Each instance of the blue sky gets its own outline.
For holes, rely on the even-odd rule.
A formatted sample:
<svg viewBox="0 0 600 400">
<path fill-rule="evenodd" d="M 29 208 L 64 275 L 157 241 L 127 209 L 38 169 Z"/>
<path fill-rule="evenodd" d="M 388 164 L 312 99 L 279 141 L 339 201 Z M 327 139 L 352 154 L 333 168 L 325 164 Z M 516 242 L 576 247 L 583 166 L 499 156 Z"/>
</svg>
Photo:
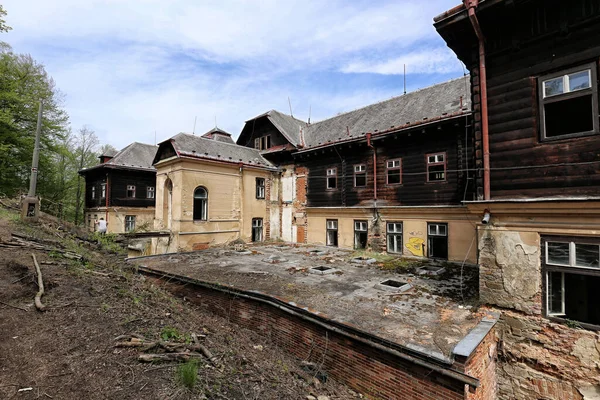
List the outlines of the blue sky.
<svg viewBox="0 0 600 400">
<path fill-rule="evenodd" d="M 191 132 L 196 118 L 196 133 L 203 133 L 217 124 L 237 137 L 246 120 L 271 109 L 289 113 L 288 96 L 291 100 L 294 116 L 306 121 L 310 108 L 313 122 L 403 93 L 403 64 L 407 64 L 407 89 L 410 91 L 463 75 L 462 65 L 436 33 L 432 25 L 432 17 L 458 4 L 458 0 L 403 1 L 293 0 L 102 0 L 2 0 L 8 13 L 7 22 L 14 30 L 1 36 L 16 52 L 29 53 L 45 66 L 62 92 L 73 130 L 87 125 L 96 131 L 101 141 L 121 148 L 133 141 L 153 143 L 155 130 L 158 142 L 181 132 Z"/>
</svg>

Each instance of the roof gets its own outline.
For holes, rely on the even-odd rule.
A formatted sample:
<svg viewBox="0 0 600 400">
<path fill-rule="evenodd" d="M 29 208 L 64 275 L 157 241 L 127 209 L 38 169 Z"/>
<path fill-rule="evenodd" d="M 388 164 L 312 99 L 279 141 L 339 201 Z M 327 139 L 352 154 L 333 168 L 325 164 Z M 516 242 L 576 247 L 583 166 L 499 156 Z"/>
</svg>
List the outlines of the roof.
<svg viewBox="0 0 600 400">
<path fill-rule="evenodd" d="M 418 267 L 430 265 L 427 261 L 416 261 L 403 272 L 391 272 L 375 264 L 355 264 L 352 251 L 322 246 L 292 246 L 280 245 L 261 245 L 249 247 L 252 252 L 244 254 L 227 247 L 216 247 L 198 252 L 154 256 L 135 261 L 160 273 L 166 272 L 196 279 L 209 284 L 216 283 L 248 291 L 264 293 L 309 310 L 325 318 L 357 328 L 383 339 L 442 360 L 450 360 L 455 346 L 460 343 L 485 315 L 485 311 L 463 305 L 460 299 L 461 269 L 459 265 L 445 264 L 442 274 L 433 278 L 415 273 Z M 465 266 L 463 273 L 465 299 L 469 301 L 477 295 L 477 267 Z M 390 279 L 407 283 L 411 286 L 403 288 L 384 287 L 380 283 Z M 331 273 L 318 273 L 310 267 L 326 266 L 332 268 Z"/>
<path fill-rule="evenodd" d="M 304 121 L 297 119 L 290 115 L 285 114 L 276 110 L 271 110 L 246 121 L 246 124 L 257 119 L 266 117 L 289 142 L 296 147 L 302 146 L 302 139 L 300 134 L 300 130 L 305 128 L 308 124 Z M 238 143 L 242 136 L 242 135 L 239 136 Z"/>
<path fill-rule="evenodd" d="M 158 148 L 157 146 L 137 142 L 133 142 L 116 153 L 113 158 L 112 158 L 106 162 L 89 168 L 83 169 L 79 172 L 86 172 L 93 169 L 106 168 L 113 168 L 130 169 L 154 171 L 155 169 L 152 164 Z"/>
<path fill-rule="evenodd" d="M 203 134 L 201 137 L 218 141 L 226 143 L 234 144 L 235 143 L 231 137 L 231 134 L 217 127 L 216 127 Z"/>
<path fill-rule="evenodd" d="M 118 151 L 112 149 L 108 149 L 102 153 L 99 157 L 111 157 L 111 158 L 115 156 L 118 152 Z"/>
<path fill-rule="evenodd" d="M 252 148 L 236 145 L 238 144 L 223 142 L 216 140 L 184 133 L 180 133 L 169 139 L 179 156 L 183 156 L 202 159 L 215 160 L 227 162 L 238 163 L 272 169 L 276 169 L 276 167 L 263 157 L 258 150 Z"/>
<path fill-rule="evenodd" d="M 406 129 L 429 122 L 446 119 L 471 112 L 471 103 L 470 82 L 468 77 L 461 77 L 396 97 L 327 119 L 307 126 L 304 135 L 306 149 L 317 147 L 337 142 L 361 138 L 368 132 L 374 133 Z"/>
</svg>

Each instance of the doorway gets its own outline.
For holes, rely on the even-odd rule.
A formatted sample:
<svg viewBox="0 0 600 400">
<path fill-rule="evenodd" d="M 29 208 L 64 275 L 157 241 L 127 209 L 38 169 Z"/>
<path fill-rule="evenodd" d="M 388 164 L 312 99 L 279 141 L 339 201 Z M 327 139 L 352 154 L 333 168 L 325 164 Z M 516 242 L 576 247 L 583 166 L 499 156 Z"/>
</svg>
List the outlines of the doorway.
<svg viewBox="0 0 600 400">
<path fill-rule="evenodd" d="M 448 259 L 448 223 L 428 223 L 428 256 L 431 258 L 444 259 Z"/>
<path fill-rule="evenodd" d="M 368 240 L 368 221 L 354 221 L 354 245 L 355 249 L 366 249 Z"/>
</svg>

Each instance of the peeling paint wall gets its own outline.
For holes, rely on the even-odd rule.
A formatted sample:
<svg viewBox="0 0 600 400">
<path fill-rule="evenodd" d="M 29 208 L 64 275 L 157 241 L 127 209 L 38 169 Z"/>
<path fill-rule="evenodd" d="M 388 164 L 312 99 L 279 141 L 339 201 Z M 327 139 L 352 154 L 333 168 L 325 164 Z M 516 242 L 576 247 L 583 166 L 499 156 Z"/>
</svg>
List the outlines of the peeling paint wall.
<svg viewBox="0 0 600 400">
<path fill-rule="evenodd" d="M 108 223 L 108 233 L 125 233 L 125 217 L 131 215 L 135 216 L 135 228 L 138 230 L 143 229 L 148 230 L 152 230 L 154 225 L 155 208 L 124 207 L 110 207 L 108 213 L 106 212 L 105 208 L 95 210 L 93 209 L 87 209 L 84 218 L 85 225 L 90 231 L 94 231 L 95 227 L 94 223 L 95 219 L 104 218 Z"/>
</svg>

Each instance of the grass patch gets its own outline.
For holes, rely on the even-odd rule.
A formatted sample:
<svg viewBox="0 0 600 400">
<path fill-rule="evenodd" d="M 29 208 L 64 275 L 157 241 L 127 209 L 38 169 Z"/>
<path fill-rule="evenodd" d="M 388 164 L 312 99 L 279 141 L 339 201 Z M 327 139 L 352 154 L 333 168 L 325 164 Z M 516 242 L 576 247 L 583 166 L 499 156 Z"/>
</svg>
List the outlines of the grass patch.
<svg viewBox="0 0 600 400">
<path fill-rule="evenodd" d="M 101 246 L 104 249 L 117 254 L 122 254 L 126 253 L 125 249 L 120 245 L 116 242 L 117 234 L 112 233 L 108 233 L 103 235 L 97 232 L 90 235 L 90 239 L 98 242 Z"/>
<path fill-rule="evenodd" d="M 177 380 L 184 386 L 191 390 L 196 385 L 198 378 L 198 365 L 197 361 L 192 359 L 183 364 L 179 365 L 176 372 L 177 376 Z"/>
<path fill-rule="evenodd" d="M 177 328 L 167 326 L 162 329 L 160 336 L 162 340 L 166 341 L 177 340 L 181 340 L 183 337 L 181 333 L 179 332 Z"/>
<path fill-rule="evenodd" d="M 352 259 L 357 257 L 372 258 L 376 260 L 376 266 L 383 270 L 392 272 L 403 273 L 412 272 L 417 268 L 423 265 L 423 262 L 419 260 L 412 260 L 393 255 L 367 251 L 365 250 L 358 250 L 353 252 L 349 259 Z"/>
</svg>

